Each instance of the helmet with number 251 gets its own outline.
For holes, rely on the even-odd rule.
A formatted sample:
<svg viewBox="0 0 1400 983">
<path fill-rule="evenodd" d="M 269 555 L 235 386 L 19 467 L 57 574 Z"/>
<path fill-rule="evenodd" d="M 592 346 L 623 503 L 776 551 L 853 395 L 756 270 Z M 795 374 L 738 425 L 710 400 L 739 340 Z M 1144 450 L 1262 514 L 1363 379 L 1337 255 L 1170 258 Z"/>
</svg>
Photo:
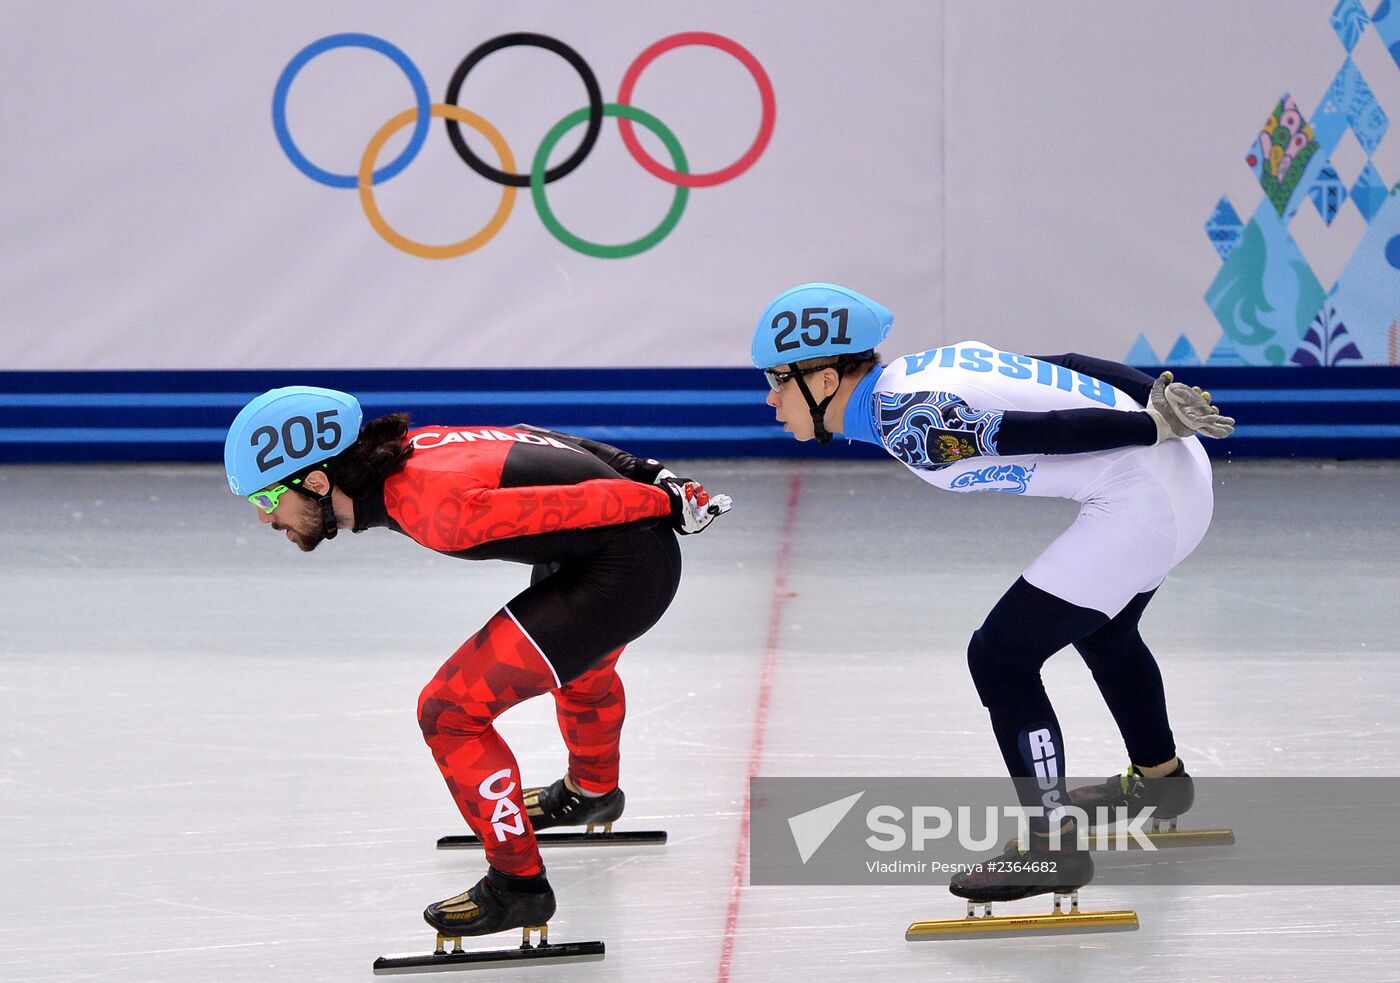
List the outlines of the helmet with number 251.
<svg viewBox="0 0 1400 983">
<path fill-rule="evenodd" d="M 224 456 L 228 484 L 233 493 L 247 495 L 270 486 L 290 476 L 334 457 L 353 444 L 358 437 L 363 416 L 360 404 L 354 396 L 340 391 L 306 386 L 296 386 L 271 390 L 253 399 L 236 416 L 226 438 Z"/>
<path fill-rule="evenodd" d="M 854 290 L 830 283 L 814 282 L 788 289 L 770 303 L 761 316 L 752 343 L 752 360 L 756 368 L 765 369 L 825 356 L 857 355 L 873 350 L 888 336 L 894 315 L 886 308 Z"/>
</svg>

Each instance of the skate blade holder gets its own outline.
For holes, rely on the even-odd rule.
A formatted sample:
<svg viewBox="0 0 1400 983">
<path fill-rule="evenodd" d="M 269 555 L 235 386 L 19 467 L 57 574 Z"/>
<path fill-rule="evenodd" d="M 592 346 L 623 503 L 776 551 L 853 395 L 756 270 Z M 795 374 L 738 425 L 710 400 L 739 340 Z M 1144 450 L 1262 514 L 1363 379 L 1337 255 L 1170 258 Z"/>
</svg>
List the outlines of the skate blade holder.
<svg viewBox="0 0 1400 983">
<path fill-rule="evenodd" d="M 606 955 L 603 941 L 549 944 L 547 924 L 522 928 L 522 944 L 518 947 L 489 950 L 462 950 L 461 938 L 438 933 L 435 951 L 431 954 L 415 954 L 382 956 L 373 963 L 373 972 L 377 975 L 385 975 L 495 968 L 534 962 L 566 963 L 600 961 Z M 537 944 L 531 941 L 531 933 L 539 933 Z"/>
<path fill-rule="evenodd" d="M 628 831 L 614 832 L 610 823 L 588 824 L 585 832 L 544 832 L 535 834 L 536 841 L 541 847 L 552 846 L 560 847 L 573 846 L 664 845 L 667 841 L 667 833 L 663 831 Z M 437 849 L 481 849 L 481 842 L 475 835 L 451 835 L 438 838 Z"/>
<path fill-rule="evenodd" d="M 1055 893 L 1053 910 L 1045 914 L 1017 916 L 995 916 L 991 914 L 992 904 L 967 903 L 967 916 L 963 918 L 922 921 L 911 923 L 905 934 L 906 941 L 924 941 L 1016 937 L 1031 937 L 1133 931 L 1140 927 L 1136 911 L 1127 910 L 1084 912 L 1078 908 L 1078 890 L 1066 895 Z M 1069 900 L 1068 911 L 1061 907 L 1066 896 Z M 984 914 L 976 914 L 979 908 Z"/>
</svg>

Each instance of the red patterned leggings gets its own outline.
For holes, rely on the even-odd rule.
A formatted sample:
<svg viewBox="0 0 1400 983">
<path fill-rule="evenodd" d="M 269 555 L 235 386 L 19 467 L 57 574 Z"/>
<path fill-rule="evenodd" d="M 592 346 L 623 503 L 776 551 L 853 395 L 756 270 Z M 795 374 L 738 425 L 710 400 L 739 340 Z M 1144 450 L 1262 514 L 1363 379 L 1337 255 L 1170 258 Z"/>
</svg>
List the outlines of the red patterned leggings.
<svg viewBox="0 0 1400 983">
<path fill-rule="evenodd" d="M 494 728 L 494 719 L 511 706 L 550 691 L 555 698 L 558 724 L 569 752 L 569 775 L 582 790 L 605 793 L 618 785 L 620 736 L 626 709 L 624 689 L 615 667 L 624 645 L 654 625 L 674 595 L 681 568 L 673 534 L 648 528 L 619 537 L 617 547 L 585 562 L 537 571 L 537 581 L 498 613 L 446 661 L 420 695 L 418 722 L 461 815 L 484 844 L 490 865 L 509 874 L 530 875 L 543 870 L 533 831 L 523 809 L 522 778 L 515 757 Z"/>
<path fill-rule="evenodd" d="M 474 833 L 483 841 L 490 864 L 504 872 L 523 876 L 538 873 L 542 867 L 533 832 L 523 810 L 521 775 L 514 756 L 492 723 L 508 707 L 548 691 L 554 694 L 559 725 L 569 752 L 569 774 L 578 786 L 588 791 L 607 792 L 618 784 L 619 742 L 625 711 L 625 693 L 615 667 L 621 648 L 572 682 L 557 688 L 550 665 L 504 609 L 449 659 L 423 691 L 419 701 L 419 724 L 456 804 Z"/>
</svg>

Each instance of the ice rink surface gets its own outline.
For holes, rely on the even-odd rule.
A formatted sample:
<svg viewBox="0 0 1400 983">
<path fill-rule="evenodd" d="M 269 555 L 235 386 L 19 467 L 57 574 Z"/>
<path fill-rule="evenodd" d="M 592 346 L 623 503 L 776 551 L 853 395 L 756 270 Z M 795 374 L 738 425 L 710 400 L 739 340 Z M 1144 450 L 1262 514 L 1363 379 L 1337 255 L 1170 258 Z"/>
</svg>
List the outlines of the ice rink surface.
<svg viewBox="0 0 1400 983">
<path fill-rule="evenodd" d="M 304 556 L 229 494 L 216 467 L 0 468 L 0 746 L 0 979 L 6 983 L 369 980 L 375 956 L 430 949 L 423 905 L 466 889 L 485 869 L 480 854 L 435 851 L 436 837 L 465 830 L 417 730 L 418 691 L 453 649 L 528 581 L 525 567 L 448 560 L 384 530 L 339 538 Z M 1400 888 L 1086 888 L 1084 907 L 1137 909 L 1139 932 L 1070 938 L 905 943 L 909 921 L 962 915 L 946 887 L 748 887 L 741 816 L 749 775 L 1002 775 L 1002 764 L 965 666 L 965 642 L 1004 589 L 1075 514 L 1073 502 L 937 492 L 895 465 L 708 461 L 682 469 L 736 499 L 735 511 L 684 544 L 686 573 L 671 612 L 620 661 L 630 703 L 621 773 L 629 810 L 620 827 L 668 829 L 665 848 L 566 850 L 545 855 L 560 906 L 552 938 L 606 940 L 604 963 L 463 973 L 471 980 L 661 981 L 878 980 L 1392 980 L 1400 978 Z M 1400 464 L 1216 463 L 1216 519 L 1203 545 L 1169 578 L 1144 616 L 1144 634 L 1162 666 L 1180 752 L 1195 776 L 1400 776 Z M 1125 765 L 1121 742 L 1083 664 L 1071 649 L 1047 664 L 1046 683 L 1064 729 L 1072 773 L 1110 775 Z M 566 759 L 547 698 L 512 709 L 499 723 L 531 784 L 557 779 Z M 1039 898 L 1004 910 L 1041 911 Z"/>
</svg>

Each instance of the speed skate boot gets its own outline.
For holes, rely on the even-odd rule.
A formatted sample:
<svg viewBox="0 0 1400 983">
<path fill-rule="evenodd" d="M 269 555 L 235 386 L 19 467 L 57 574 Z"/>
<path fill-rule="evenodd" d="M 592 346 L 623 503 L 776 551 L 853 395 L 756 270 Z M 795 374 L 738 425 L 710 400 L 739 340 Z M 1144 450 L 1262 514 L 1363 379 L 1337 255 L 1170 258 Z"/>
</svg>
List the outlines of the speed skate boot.
<svg viewBox="0 0 1400 983">
<path fill-rule="evenodd" d="M 480 936 L 514 928 L 543 926 L 556 912 L 555 896 L 542 870 L 539 875 L 521 877 L 488 868 L 488 874 L 467 891 L 452 898 L 430 904 L 423 913 L 426 922 L 444 937 Z"/>
<path fill-rule="evenodd" d="M 1101 817 L 1113 822 L 1121 818 L 1129 818 L 1151 806 L 1153 824 L 1169 822 L 1175 829 L 1175 819 L 1189 810 L 1194 802 L 1194 783 L 1179 758 L 1177 766 L 1169 775 L 1155 779 L 1142 776 L 1132 764 L 1125 774 L 1116 776 L 1099 785 L 1081 787 L 1070 791 L 1071 804 L 1083 810 L 1091 827 L 1099 823 Z"/>
<path fill-rule="evenodd" d="M 951 893 L 968 901 L 969 907 L 1018 900 L 1042 894 L 1069 895 L 1092 881 L 1094 874 L 1093 856 L 1086 850 L 1078 848 L 1075 824 L 1067 823 L 1062 829 L 1059 843 L 1052 847 L 1050 838 L 1037 832 L 1031 834 L 1026 848 L 1013 842 L 1000 854 L 982 861 L 971 870 L 953 875 L 949 888 Z"/>
<path fill-rule="evenodd" d="M 595 826 L 603 827 L 604 831 L 610 831 L 612 823 L 622 816 L 625 804 L 625 796 L 619 787 L 603 795 L 591 797 L 580 794 L 569 785 L 564 777 L 547 787 L 524 788 L 522 794 L 528 818 L 536 831 L 562 826 L 575 826 L 586 825 L 591 833 Z"/>
</svg>

